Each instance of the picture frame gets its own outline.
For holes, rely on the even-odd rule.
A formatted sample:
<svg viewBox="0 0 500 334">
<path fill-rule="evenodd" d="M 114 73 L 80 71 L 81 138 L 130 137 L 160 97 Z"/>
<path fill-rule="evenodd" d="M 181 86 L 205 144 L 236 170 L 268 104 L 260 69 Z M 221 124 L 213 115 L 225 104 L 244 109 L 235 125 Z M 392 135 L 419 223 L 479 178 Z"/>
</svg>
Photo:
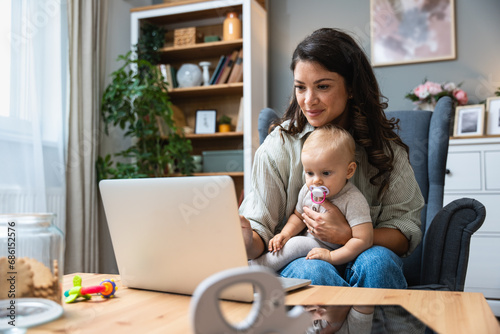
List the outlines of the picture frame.
<svg viewBox="0 0 500 334">
<path fill-rule="evenodd" d="M 486 134 L 489 135 L 496 135 L 500 134 L 500 97 L 491 97 L 487 99 L 486 107 L 487 111 Z"/>
<path fill-rule="evenodd" d="M 370 0 L 371 57 L 372 67 L 416 63 L 456 59 L 455 22 L 455 0 L 443 0 L 430 2 L 424 1 L 398 0 L 389 1 L 385 0 Z"/>
<path fill-rule="evenodd" d="M 217 110 L 196 110 L 195 129 L 195 134 L 214 134 L 216 131 Z"/>
<path fill-rule="evenodd" d="M 483 135 L 484 126 L 485 110 L 484 104 L 478 104 L 474 105 L 460 106 L 456 107 L 454 129 L 454 137 L 466 137 L 479 136 Z"/>
</svg>

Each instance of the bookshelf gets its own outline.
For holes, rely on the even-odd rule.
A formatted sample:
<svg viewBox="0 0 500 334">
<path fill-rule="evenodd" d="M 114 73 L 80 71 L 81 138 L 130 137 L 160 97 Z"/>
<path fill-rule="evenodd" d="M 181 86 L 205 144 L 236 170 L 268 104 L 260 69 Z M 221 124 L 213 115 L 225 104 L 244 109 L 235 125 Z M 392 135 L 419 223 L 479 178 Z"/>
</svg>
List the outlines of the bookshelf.
<svg viewBox="0 0 500 334">
<path fill-rule="evenodd" d="M 195 129 L 196 110 L 204 109 L 217 110 L 217 120 L 222 114 L 232 118 L 232 127 L 234 131 L 239 116 L 243 117 L 243 130 L 239 132 L 204 134 L 189 134 L 185 136 L 192 141 L 194 155 L 205 151 L 242 149 L 243 153 L 243 172 L 221 173 L 233 177 L 238 196 L 243 188 L 250 188 L 250 183 L 252 160 L 259 143 L 257 123 L 260 110 L 267 106 L 267 13 L 262 5 L 262 1 L 250 0 L 214 0 L 210 1 L 192 0 L 185 0 L 145 7 L 131 9 L 131 45 L 137 45 L 141 24 L 148 23 L 162 26 L 167 30 L 165 46 L 159 50 L 162 62 L 177 69 L 184 63 L 198 64 L 203 61 L 211 62 L 209 70 L 212 75 L 222 55 L 228 56 L 234 52 L 243 49 L 243 82 L 236 82 L 184 88 L 171 88 L 168 93 L 173 104 L 181 109 L 190 128 Z M 223 22 L 228 11 L 235 11 L 239 13 L 242 24 L 242 38 L 231 41 L 200 42 L 192 45 L 174 46 L 174 29 L 194 27 L 205 36 L 216 35 L 222 37 Z M 214 173 L 197 173 L 194 175 L 214 175 Z M 243 110 L 240 114 L 240 104 Z"/>
</svg>

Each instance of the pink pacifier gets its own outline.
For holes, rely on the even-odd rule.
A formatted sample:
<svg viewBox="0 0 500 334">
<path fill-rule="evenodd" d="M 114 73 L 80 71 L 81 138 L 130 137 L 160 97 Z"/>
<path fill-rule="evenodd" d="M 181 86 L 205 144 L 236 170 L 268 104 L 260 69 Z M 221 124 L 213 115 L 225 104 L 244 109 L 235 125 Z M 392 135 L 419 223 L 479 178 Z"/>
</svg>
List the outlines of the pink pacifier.
<svg viewBox="0 0 500 334">
<path fill-rule="evenodd" d="M 326 199 L 326 198 L 329 193 L 329 191 L 327 187 L 323 186 L 310 186 L 309 189 L 311 192 L 311 199 L 314 203 L 318 204 L 322 204 Z M 323 197 L 323 199 L 319 202 L 315 201 L 314 197 L 318 198 Z"/>
</svg>

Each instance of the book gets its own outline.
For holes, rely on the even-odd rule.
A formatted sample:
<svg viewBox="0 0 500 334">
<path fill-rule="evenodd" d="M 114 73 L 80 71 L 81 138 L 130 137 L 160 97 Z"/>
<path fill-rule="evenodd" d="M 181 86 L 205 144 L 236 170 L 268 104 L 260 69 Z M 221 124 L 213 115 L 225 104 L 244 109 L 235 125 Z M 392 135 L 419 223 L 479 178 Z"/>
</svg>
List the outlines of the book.
<svg viewBox="0 0 500 334">
<path fill-rule="evenodd" d="M 243 66 L 243 49 L 240 49 L 238 56 L 234 64 L 233 68 L 229 77 L 227 81 L 229 83 L 240 82 L 242 78 Z"/>
<path fill-rule="evenodd" d="M 225 56 L 224 61 L 219 71 L 215 80 L 214 84 L 218 84 L 220 80 L 220 78 L 225 67 L 226 67 L 229 60 L 229 57 L 227 56 Z"/>
<path fill-rule="evenodd" d="M 236 125 L 235 131 L 239 132 L 243 131 L 243 127 L 244 111 L 244 101 L 243 97 L 241 97 L 239 107 L 238 113 L 238 117 Z"/>
<path fill-rule="evenodd" d="M 160 64 L 158 65 L 157 65 L 163 77 L 163 79 L 167 84 L 167 91 L 171 90 L 173 88 L 172 81 L 172 77 L 171 73 L 170 66 L 169 64 Z"/>
<path fill-rule="evenodd" d="M 166 69 L 166 76 L 167 80 L 166 80 L 168 84 L 168 89 L 169 91 L 173 89 L 174 87 L 174 80 L 172 76 L 172 66 L 169 64 L 167 64 L 165 65 Z"/>
<path fill-rule="evenodd" d="M 234 50 L 230 55 L 228 55 L 227 59 L 221 74 L 218 80 L 217 79 L 217 84 L 222 84 L 226 83 L 234 64 L 238 56 L 238 50 Z"/>
<path fill-rule="evenodd" d="M 225 61 L 226 56 L 222 55 L 220 58 L 218 63 L 213 73 L 209 83 L 212 85 L 216 83 L 216 80 Z"/>
<path fill-rule="evenodd" d="M 177 71 L 173 66 L 169 65 L 171 74 L 172 82 L 172 87 L 170 88 L 178 88 L 179 86 L 178 82 L 176 77 Z"/>
</svg>

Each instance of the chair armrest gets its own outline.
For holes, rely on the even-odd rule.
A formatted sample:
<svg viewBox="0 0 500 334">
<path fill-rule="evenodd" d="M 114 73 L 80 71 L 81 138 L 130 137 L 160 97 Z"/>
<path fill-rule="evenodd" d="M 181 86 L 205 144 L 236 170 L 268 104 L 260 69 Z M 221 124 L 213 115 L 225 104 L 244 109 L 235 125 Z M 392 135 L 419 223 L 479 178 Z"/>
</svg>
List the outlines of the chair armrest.
<svg viewBox="0 0 500 334">
<path fill-rule="evenodd" d="M 451 291 L 463 291 L 467 269 L 471 236 L 480 228 L 484 221 L 486 216 L 486 210 L 483 204 L 476 200 L 468 198 L 461 198 L 452 202 L 447 205 L 437 213 L 424 237 L 423 246 L 423 255 L 421 277 L 422 285 L 437 283 L 443 285 L 448 286 Z"/>
</svg>

